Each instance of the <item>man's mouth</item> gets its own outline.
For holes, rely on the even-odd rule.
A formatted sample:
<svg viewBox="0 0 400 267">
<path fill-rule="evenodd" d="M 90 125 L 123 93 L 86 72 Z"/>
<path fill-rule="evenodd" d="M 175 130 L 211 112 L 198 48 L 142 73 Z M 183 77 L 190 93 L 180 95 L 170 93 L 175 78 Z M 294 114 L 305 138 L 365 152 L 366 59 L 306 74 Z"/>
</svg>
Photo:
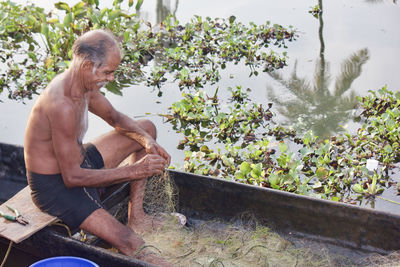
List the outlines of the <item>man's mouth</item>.
<svg viewBox="0 0 400 267">
<path fill-rule="evenodd" d="M 99 82 L 98 81 L 97 86 L 103 87 L 109 82 Z"/>
</svg>

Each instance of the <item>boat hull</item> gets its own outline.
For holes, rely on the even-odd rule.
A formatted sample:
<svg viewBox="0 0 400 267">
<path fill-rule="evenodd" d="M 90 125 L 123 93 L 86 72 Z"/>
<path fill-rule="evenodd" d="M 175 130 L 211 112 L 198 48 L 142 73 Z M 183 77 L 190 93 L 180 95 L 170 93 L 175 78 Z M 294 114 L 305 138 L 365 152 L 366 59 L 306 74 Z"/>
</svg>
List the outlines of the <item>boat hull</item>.
<svg viewBox="0 0 400 267">
<path fill-rule="evenodd" d="M 187 216 L 189 220 L 204 220 L 215 219 L 227 221 L 248 216 L 252 219 L 256 218 L 257 222 L 287 236 L 291 236 L 314 240 L 362 253 L 377 252 L 385 255 L 396 250 L 400 250 L 400 215 L 339 203 L 307 197 L 271 189 L 247 185 L 225 180 L 171 170 L 169 173 L 178 191 L 178 199 L 177 210 Z M 65 255 L 83 257 L 98 263 L 102 266 L 152 266 L 146 263 L 93 245 L 89 245 L 69 237 L 51 227 L 47 227 L 21 243 L 15 245 L 19 249 L 41 258 Z M 11 145 L 0 143 L 0 202 L 4 202 L 26 185 L 25 172 L 23 158 L 23 148 Z M 123 200 L 129 193 L 129 186 L 126 182 L 104 200 L 105 207 L 110 208 Z M 7 240 L 0 238 L 0 242 L 7 244 Z"/>
<path fill-rule="evenodd" d="M 395 250 L 400 250 L 400 216 L 394 214 L 326 200 L 322 200 L 290 193 L 282 191 L 249 185 L 180 172 L 171 172 L 170 174 L 179 189 L 179 210 L 189 217 L 212 218 L 221 218 L 228 220 L 238 217 L 242 214 L 251 214 L 258 222 L 284 234 L 289 234 L 317 240 L 366 252 L 375 252 L 386 254 Z"/>
</svg>

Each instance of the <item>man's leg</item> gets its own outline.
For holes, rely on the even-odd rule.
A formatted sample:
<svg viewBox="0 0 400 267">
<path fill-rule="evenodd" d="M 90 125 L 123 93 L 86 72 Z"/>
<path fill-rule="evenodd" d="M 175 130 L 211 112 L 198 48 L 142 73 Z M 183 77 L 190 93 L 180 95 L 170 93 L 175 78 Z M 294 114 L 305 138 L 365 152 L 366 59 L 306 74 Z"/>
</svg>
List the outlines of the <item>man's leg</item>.
<svg viewBox="0 0 400 267">
<path fill-rule="evenodd" d="M 138 251 L 144 244 L 143 239 L 139 236 L 130 228 L 122 224 L 106 211 L 103 209 L 97 209 L 88 217 L 84 221 L 80 226 L 80 228 L 91 233 L 115 246 L 120 251 L 125 255 L 132 256 L 137 253 L 136 258 L 160 266 L 172 266 L 172 265 L 156 255 L 151 253 L 148 249 L 143 249 Z"/>
<path fill-rule="evenodd" d="M 144 233 L 150 231 L 154 226 L 158 226 L 161 224 L 152 216 L 150 216 L 145 213 L 143 207 L 143 203 L 146 185 L 148 178 L 139 180 L 130 183 L 130 198 L 128 212 L 128 226 L 138 233 Z M 133 163 L 142 158 L 147 153 L 143 150 L 128 156 L 129 163 Z"/>
<path fill-rule="evenodd" d="M 92 142 L 100 152 L 103 158 L 105 164 L 105 168 L 114 168 L 119 166 L 123 162 L 122 164 L 130 164 L 136 162 L 146 155 L 146 152 L 140 144 L 133 140 L 114 131 L 112 131 L 98 138 Z M 143 200 L 145 188 L 148 179 L 142 179 L 140 180 L 132 181 L 130 184 L 130 200 L 128 212 L 128 226 L 137 232 L 141 232 L 150 229 L 153 223 L 153 217 L 148 216 L 143 209 Z M 150 134 L 156 140 L 156 128 L 152 122 L 148 120 L 139 120 L 138 122 L 144 130 Z"/>
<path fill-rule="evenodd" d="M 91 233 L 115 246 L 119 250 L 123 253 L 127 255 L 133 255 L 135 251 L 141 247 L 144 243 L 143 239 L 131 230 L 130 228 L 123 225 L 104 209 L 96 209 L 90 216 L 86 218 L 80 226 L 80 228 Z"/>
</svg>

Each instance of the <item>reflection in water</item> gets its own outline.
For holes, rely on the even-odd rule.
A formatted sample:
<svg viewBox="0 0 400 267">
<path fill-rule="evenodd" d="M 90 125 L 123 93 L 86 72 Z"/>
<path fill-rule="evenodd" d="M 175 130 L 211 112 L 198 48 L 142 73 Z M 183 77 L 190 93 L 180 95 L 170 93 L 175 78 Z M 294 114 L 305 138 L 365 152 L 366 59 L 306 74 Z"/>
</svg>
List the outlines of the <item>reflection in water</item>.
<svg viewBox="0 0 400 267">
<path fill-rule="evenodd" d="M 296 98 L 292 100 L 284 101 L 278 98 L 271 86 L 267 86 L 267 91 L 269 98 L 280 106 L 280 113 L 288 119 L 290 124 L 297 126 L 299 130 L 313 130 L 314 134 L 324 138 L 328 137 L 341 130 L 341 125 L 350 119 L 351 112 L 356 107 L 357 103 L 356 96 L 353 91 L 349 91 L 354 80 L 360 76 L 362 71 L 362 66 L 369 60 L 369 52 L 367 48 L 359 50 L 342 62 L 340 74 L 336 77 L 333 92 L 328 88 L 331 82 L 329 63 L 325 59 L 325 45 L 323 37 L 323 20 L 322 16 L 323 12 L 322 0 L 319 0 L 320 13 L 318 18 L 319 24 L 320 53 L 316 63 L 313 83 L 312 84 L 305 78 L 297 77 L 297 60 L 292 73 L 288 79 L 284 79 L 280 72 L 275 72 L 269 73 L 271 77 L 287 89 Z"/>
<path fill-rule="evenodd" d="M 380 3 L 382 3 L 386 0 L 365 0 L 365 2 L 373 4 Z M 393 0 L 393 3 L 396 4 L 397 4 L 397 0 Z"/>
<path fill-rule="evenodd" d="M 369 59 L 369 54 L 367 49 L 362 49 L 352 55 L 342 63 L 341 72 L 336 79 L 333 92 L 329 90 L 330 81 L 329 66 L 329 62 L 322 63 L 321 58 L 317 61 L 313 84 L 309 83 L 306 78 L 298 77 L 296 73 L 297 65 L 297 61 L 289 79 L 285 80 L 280 73 L 274 72 L 269 75 L 290 91 L 296 98 L 285 102 L 278 99 L 275 95 L 271 87 L 267 88 L 271 99 L 281 107 L 280 112 L 288 119 L 290 123 L 298 125 L 300 129 L 307 130 L 312 129 L 315 134 L 324 138 L 328 137 L 341 130 L 340 126 L 350 119 L 351 111 L 356 107 L 357 103 L 356 95 L 352 91 L 347 95 L 344 94 L 350 89 L 352 83 L 361 73 L 361 67 Z"/>
<path fill-rule="evenodd" d="M 170 0 L 157 0 L 156 13 L 156 22 L 157 24 L 163 21 L 167 16 L 171 14 L 175 16 L 176 13 L 178 8 L 179 2 L 179 0 L 175 0 L 175 4 L 174 9 L 171 13 L 171 5 Z"/>
</svg>

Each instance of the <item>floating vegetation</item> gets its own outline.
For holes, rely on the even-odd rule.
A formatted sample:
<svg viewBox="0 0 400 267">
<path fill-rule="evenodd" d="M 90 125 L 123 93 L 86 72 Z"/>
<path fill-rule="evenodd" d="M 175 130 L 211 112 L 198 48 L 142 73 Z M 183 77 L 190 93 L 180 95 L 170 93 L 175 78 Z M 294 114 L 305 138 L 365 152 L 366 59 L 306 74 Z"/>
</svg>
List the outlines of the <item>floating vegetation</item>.
<svg viewBox="0 0 400 267">
<path fill-rule="evenodd" d="M 129 1 L 129 10 L 122 9 L 123 0 L 113 1 L 112 7 L 99 9 L 99 1 L 85 0 L 70 6 L 64 2 L 55 3 L 55 7 L 61 15 L 56 12 L 45 13 L 43 9 L 32 4 L 26 5 L 18 5 L 8 0 L 0 2 L 0 42 L 2 69 L 0 73 L 0 93 L 7 88 L 9 98 L 16 99 L 30 98 L 44 88 L 53 77 L 67 68 L 71 59 L 71 48 L 74 41 L 79 35 L 91 29 L 106 28 L 117 34 L 122 33 L 120 38 L 125 55 L 116 74 L 116 81 L 108 84 L 106 89 L 120 95 L 124 87 L 138 83 L 144 83 L 148 86 L 161 90 L 161 85 L 168 80 L 176 81 L 180 89 L 189 88 L 200 88 L 206 84 L 218 82 L 220 78 L 219 71 L 226 68 L 227 63 L 231 62 L 235 64 L 242 60 L 250 69 L 250 75 L 258 75 L 258 68 L 267 71 L 281 68 L 286 65 L 286 53 L 280 54 L 270 50 L 270 46 L 286 47 L 286 41 L 295 40 L 295 31 L 291 28 L 287 29 L 277 24 L 267 23 L 261 26 L 251 23 L 247 26 L 239 22 L 232 15 L 229 19 L 195 17 L 184 26 L 171 15 L 159 25 L 153 25 L 139 21 L 136 17 L 136 13 L 143 1 L 137 1 L 135 11 L 130 10 L 134 1 Z"/>
<path fill-rule="evenodd" d="M 390 91 L 385 87 L 377 91 L 371 91 L 370 95 L 359 99 L 362 110 L 359 120 L 364 124 L 354 136 L 346 133 L 322 140 L 309 131 L 304 134 L 298 134 L 292 129 L 283 127 L 274 123 L 270 104 L 266 107 L 250 101 L 248 93 L 239 86 L 231 89 L 233 103 L 224 109 L 217 92 L 211 97 L 201 91 L 192 94 L 186 93 L 183 99 L 173 104 L 171 108 L 171 113 L 163 115 L 173 126 L 177 132 L 184 134 L 184 139 L 180 141 L 178 148 L 185 150 L 185 171 L 228 179 L 259 186 L 267 187 L 310 196 L 355 204 L 364 199 L 373 202 L 376 196 L 382 193 L 384 189 L 396 184 L 395 180 L 391 179 L 391 172 L 396 170 L 395 163 L 399 161 L 400 127 L 400 93 Z M 373 171 L 366 168 L 368 158 L 379 161 L 379 167 Z"/>
</svg>

